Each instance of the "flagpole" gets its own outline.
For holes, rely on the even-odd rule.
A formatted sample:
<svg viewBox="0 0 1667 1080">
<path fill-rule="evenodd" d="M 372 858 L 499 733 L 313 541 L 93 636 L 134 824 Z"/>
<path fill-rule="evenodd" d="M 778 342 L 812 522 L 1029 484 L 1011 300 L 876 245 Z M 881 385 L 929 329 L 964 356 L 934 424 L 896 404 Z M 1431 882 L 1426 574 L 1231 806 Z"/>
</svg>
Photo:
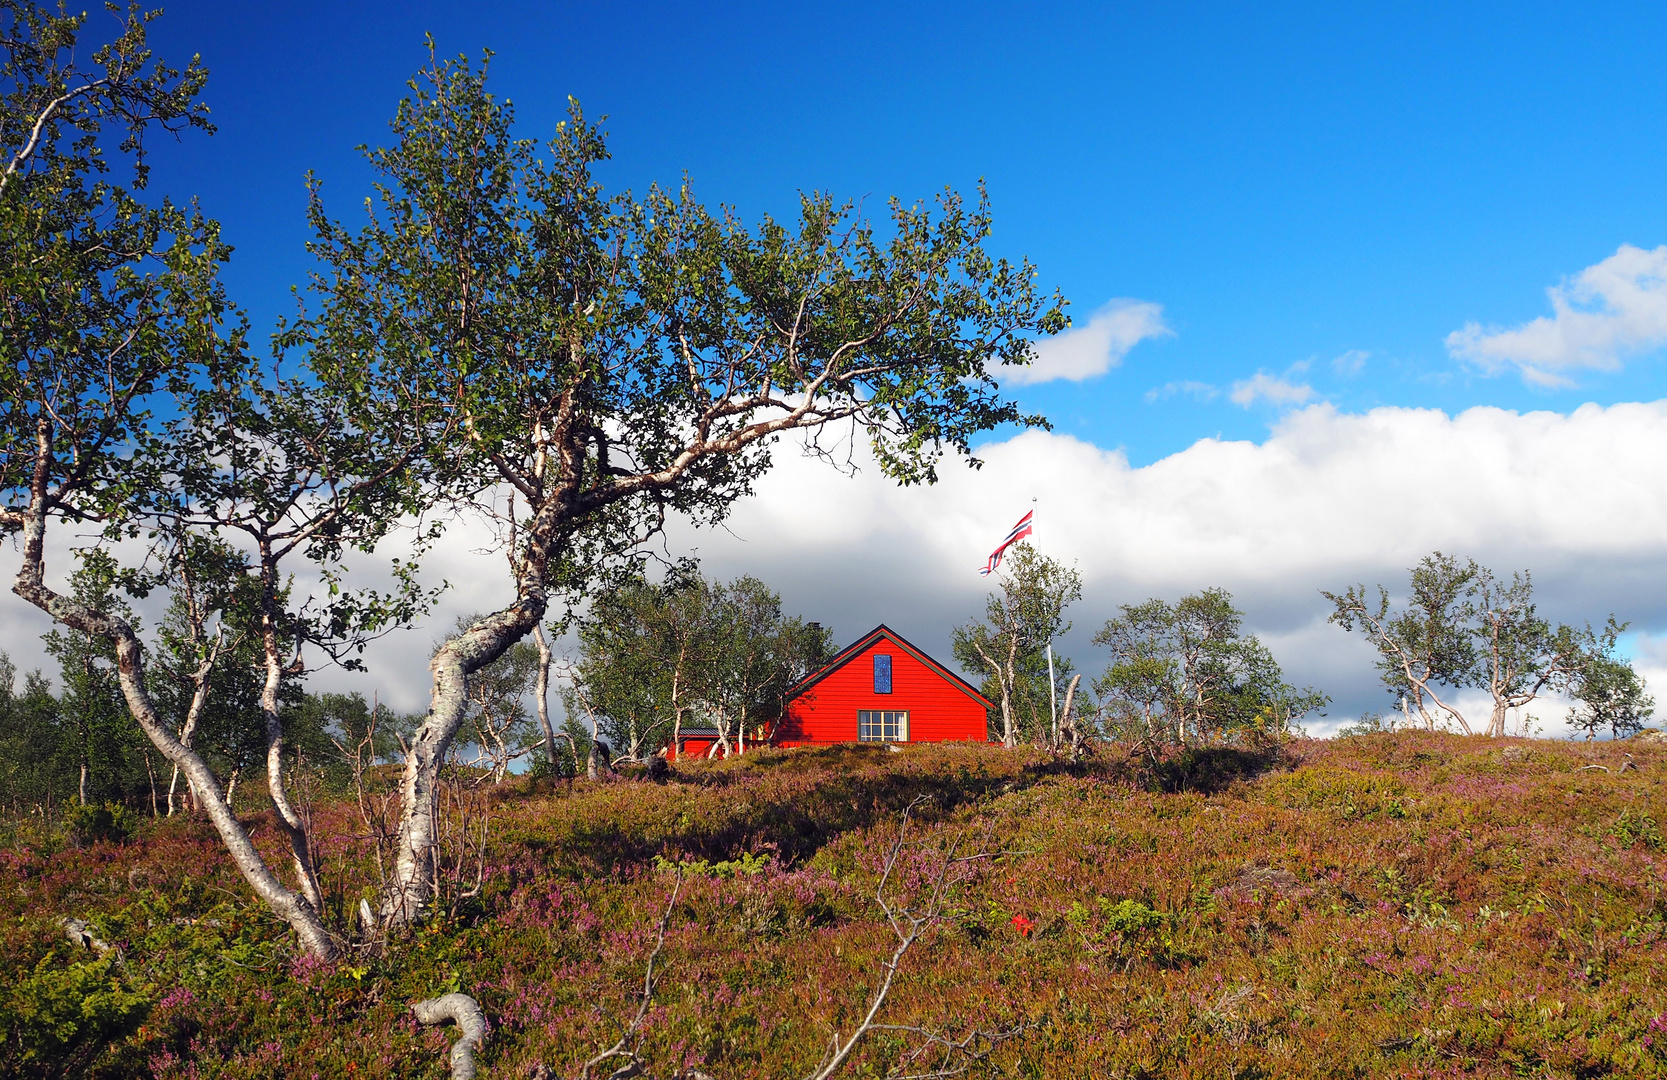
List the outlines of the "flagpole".
<svg viewBox="0 0 1667 1080">
<path fill-rule="evenodd" d="M 1059 734 L 1058 729 L 1057 700 L 1057 692 L 1054 663 L 1051 645 L 1051 631 L 1050 637 L 1046 644 L 1046 653 L 1048 665 L 1049 680 L 1051 736 L 1053 744 L 1057 746 Z M 1033 496 L 1032 527 L 1034 527 L 1036 513 L 1039 506 L 1038 497 Z"/>
<path fill-rule="evenodd" d="M 1054 671 L 1054 665 L 1050 639 L 1046 648 L 1048 664 L 1050 696 L 1050 713 L 1052 724 L 1052 736 L 1054 744 L 1057 748 L 1059 736 L 1057 709 L 1056 681 Z"/>
</svg>

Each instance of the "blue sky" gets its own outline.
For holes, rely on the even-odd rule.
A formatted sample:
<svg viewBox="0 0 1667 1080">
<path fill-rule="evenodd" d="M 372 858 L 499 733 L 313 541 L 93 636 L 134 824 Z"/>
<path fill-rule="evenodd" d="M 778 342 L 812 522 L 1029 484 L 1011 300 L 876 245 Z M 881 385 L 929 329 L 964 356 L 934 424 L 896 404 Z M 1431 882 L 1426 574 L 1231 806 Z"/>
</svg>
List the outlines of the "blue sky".
<svg viewBox="0 0 1667 1080">
<path fill-rule="evenodd" d="M 1455 363 L 1442 341 L 1468 321 L 1515 326 L 1548 310 L 1545 289 L 1631 243 L 1649 249 L 1667 240 L 1666 10 L 1657 5 L 1407 5 L 1364 15 L 1356 5 L 717 5 L 173 3 L 158 28 L 165 54 L 200 52 L 213 73 L 207 96 L 222 132 L 156 155 L 161 185 L 198 193 L 237 247 L 232 284 L 262 329 L 305 271 L 302 174 L 316 169 L 334 208 L 347 215 L 366 191 L 353 146 L 382 139 L 404 81 L 422 62 L 425 30 L 446 54 L 495 49 L 494 89 L 515 101 L 525 134 L 549 132 L 570 93 L 608 120 L 616 159 L 605 175 L 616 187 L 672 182 L 687 170 L 705 199 L 735 204 L 746 214 L 791 212 L 796 191 L 815 188 L 873 202 L 989 182 L 1002 251 L 1031 257 L 1071 301 L 1079 325 L 1104 302 L 1123 296 L 1160 304 L 1172 336 L 1140 344 L 1104 379 L 1027 388 L 1022 397 L 1070 432 L 1148 463 L 1206 436 L 1261 438 L 1275 407 L 1150 390 L 1190 382 L 1222 388 L 1266 371 L 1353 411 L 1387 403 L 1457 410 L 1481 403 L 1522 410 L 1663 397 L 1660 366 L 1640 362 L 1551 391 Z M 1332 361 L 1352 351 L 1365 365 L 1346 375 Z"/>
<path fill-rule="evenodd" d="M 303 175 L 316 170 L 334 214 L 351 220 L 370 187 L 355 145 L 378 142 L 432 31 L 443 55 L 494 49 L 493 90 L 515 101 L 524 135 L 550 133 L 571 94 L 607 122 L 614 158 L 602 175 L 616 189 L 692 178 L 700 197 L 757 215 L 792 213 L 799 190 L 820 189 L 875 205 L 989 183 L 1000 253 L 1031 258 L 1072 303 L 1079 331 L 1045 348 L 1043 373 L 1084 375 L 1016 386 L 1022 404 L 1054 418 L 1055 435 L 993 436 L 984 472 L 949 470 L 938 489 L 896 491 L 869 470 L 853 480 L 787 455 L 721 532 L 673 532 L 715 574 L 756 573 L 846 642 L 882 620 L 942 656 L 953 626 L 977 614 L 989 583 L 973 572 L 1020 513 L 1039 497 L 1037 546 L 1082 568 L 1086 591 L 1062 650 L 1092 675 L 1104 665 L 1088 638 L 1121 604 L 1226 586 L 1293 679 L 1332 692 L 1331 724 L 1386 705 L 1365 644 L 1328 625 L 1321 589 L 1405 581 L 1406 568 L 1438 547 L 1508 572 L 1532 568 L 1544 611 L 1563 621 L 1631 620 L 1629 647 L 1665 703 L 1667 696 L 1667 387 L 1659 357 L 1667 336 L 1667 15 L 1660 5 L 1146 5 L 712 5 L 171 3 L 155 34 L 163 56 L 203 55 L 218 135 L 155 148 L 156 189 L 199 198 L 236 247 L 228 283 L 263 335 L 306 273 Z M 460 523 L 428 564 L 454 586 L 427 625 L 377 644 L 366 676 L 321 671 L 318 685 L 376 691 L 406 710 L 423 706 L 427 641 L 460 614 L 500 606 L 509 590 L 487 535 Z M 11 630 L 2 644 L 26 668 L 39 661 L 40 616 L 0 595 Z"/>
</svg>

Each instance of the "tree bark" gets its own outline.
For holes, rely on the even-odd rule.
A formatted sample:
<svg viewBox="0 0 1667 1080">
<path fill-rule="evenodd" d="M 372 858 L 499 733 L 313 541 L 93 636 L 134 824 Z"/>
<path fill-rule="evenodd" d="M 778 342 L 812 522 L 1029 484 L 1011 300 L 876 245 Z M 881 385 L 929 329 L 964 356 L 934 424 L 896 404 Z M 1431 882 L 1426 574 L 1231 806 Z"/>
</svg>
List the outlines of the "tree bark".
<svg viewBox="0 0 1667 1080">
<path fill-rule="evenodd" d="M 450 1020 L 458 1025 L 460 1032 L 450 1051 L 450 1065 L 452 1080 L 474 1080 L 476 1069 L 474 1054 L 484 1043 L 489 1031 L 489 1026 L 481 1009 L 473 997 L 460 993 L 452 993 L 440 997 L 415 1003 L 411 1008 L 417 1019 L 425 1025 L 435 1025 Z"/>
<path fill-rule="evenodd" d="M 210 649 L 207 657 L 203 658 L 193 676 L 193 694 L 185 720 L 180 729 L 179 738 L 182 745 L 189 748 L 207 700 L 210 676 L 221 652 L 225 640 L 223 631 Z M 175 797 L 180 771 L 176 766 L 171 778 L 167 796 L 168 816 L 173 816 L 176 804 Z M 198 637 L 194 630 L 193 639 Z"/>
<path fill-rule="evenodd" d="M 288 841 L 295 870 L 302 894 L 315 910 L 323 910 L 321 891 L 312 862 L 309 839 L 304 822 L 289 799 L 283 775 L 284 735 L 278 700 L 284 668 L 278 636 L 275 567 L 270 546 L 261 542 L 263 610 L 262 627 L 265 675 L 260 701 L 267 737 L 266 771 L 269 791 L 281 830 Z"/>
<path fill-rule="evenodd" d="M 1004 747 L 1011 749 L 1016 747 L 1017 741 L 1016 724 L 1012 704 L 1012 697 L 1016 684 L 1016 657 L 1018 641 L 1017 631 L 1009 633 L 1009 646 L 1006 660 L 1005 677 L 1002 681 L 1002 703 L 1004 723 Z"/>
<path fill-rule="evenodd" d="M 431 661 L 434 683 L 430 713 L 410 741 L 400 788 L 402 813 L 395 839 L 395 863 L 381 902 L 380 921 L 386 930 L 402 929 L 420 918 L 432 899 L 440 771 L 466 712 L 468 676 L 491 663 L 540 623 L 547 605 L 542 584 L 528 582 L 518 603 L 487 617 L 440 647 Z"/>
<path fill-rule="evenodd" d="M 1060 718 L 1060 724 L 1073 754 L 1080 750 L 1082 739 L 1080 731 L 1075 723 L 1073 712 L 1075 696 L 1082 677 L 1081 673 L 1076 673 L 1068 685 Z"/>
<path fill-rule="evenodd" d="M 1002 666 L 989 655 L 980 643 L 974 640 L 973 645 L 980 657 L 997 679 L 1000 690 L 1000 705 L 1002 713 L 1004 738 L 1003 745 L 1008 748 L 1015 746 L 1010 692 L 1007 675 Z"/>
<path fill-rule="evenodd" d="M 142 752 L 147 768 L 153 818 L 160 816 L 159 807 L 159 800 L 155 774 L 148 753 L 143 751 Z"/>
<path fill-rule="evenodd" d="M 549 714 L 548 701 L 549 675 L 552 659 L 552 651 L 545 636 L 542 622 L 533 629 L 539 659 L 536 676 L 535 695 L 537 718 L 544 736 L 547 760 L 553 768 L 556 761 L 555 735 Z"/>
</svg>

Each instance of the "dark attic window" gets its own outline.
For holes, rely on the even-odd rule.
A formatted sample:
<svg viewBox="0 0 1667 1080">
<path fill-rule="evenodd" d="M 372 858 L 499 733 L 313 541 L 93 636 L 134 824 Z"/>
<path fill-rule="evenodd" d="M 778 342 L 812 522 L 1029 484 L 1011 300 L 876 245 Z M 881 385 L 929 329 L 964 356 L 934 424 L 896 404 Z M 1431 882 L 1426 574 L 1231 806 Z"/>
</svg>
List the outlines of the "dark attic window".
<svg viewBox="0 0 1667 1080">
<path fill-rule="evenodd" d="M 873 658 L 874 670 L 874 693 L 879 694 L 892 694 L 892 656 L 888 654 L 874 654 Z"/>
</svg>

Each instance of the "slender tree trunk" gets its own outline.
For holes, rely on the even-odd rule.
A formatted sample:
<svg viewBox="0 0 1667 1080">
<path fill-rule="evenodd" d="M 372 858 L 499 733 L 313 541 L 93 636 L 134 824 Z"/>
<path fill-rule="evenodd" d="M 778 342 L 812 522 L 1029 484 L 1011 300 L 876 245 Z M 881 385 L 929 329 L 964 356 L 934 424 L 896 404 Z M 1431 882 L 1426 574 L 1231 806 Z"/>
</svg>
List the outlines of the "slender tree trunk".
<svg viewBox="0 0 1667 1080">
<path fill-rule="evenodd" d="M 220 651 L 224 637 L 217 639 L 205 662 L 200 665 L 195 675 L 193 696 L 179 734 L 179 740 L 184 747 L 191 748 L 194 733 L 207 700 L 209 678 Z M 181 771 L 176 767 L 171 778 L 168 793 L 168 816 L 173 816 L 175 809 L 175 790 Z"/>
<path fill-rule="evenodd" d="M 398 930 L 419 919 L 432 899 L 438 831 L 439 774 L 467 709 L 467 678 L 495 660 L 538 625 L 547 607 L 542 583 L 531 573 L 523 578 L 520 601 L 485 618 L 445 644 L 435 653 L 430 665 L 434 680 L 430 712 L 410 740 L 400 787 L 401 816 L 395 837 L 395 863 L 382 899 L 380 917 L 384 929 Z"/>
<path fill-rule="evenodd" d="M 131 714 L 163 757 L 181 770 L 200 793 L 217 792 L 217 782 L 202 759 L 179 741 L 158 713 L 145 685 L 142 645 L 125 620 L 78 604 L 45 586 L 43 561 L 45 520 L 40 495 L 45 485 L 37 478 L 36 495 L 24 525 L 24 559 L 13 591 L 67 627 L 108 640 L 116 647 L 118 681 Z M 323 958 L 334 957 L 336 949 L 315 908 L 283 885 L 267 866 L 228 804 L 216 798 L 204 797 L 201 801 L 240 873 L 259 897 L 293 928 L 310 954 Z"/>
<path fill-rule="evenodd" d="M 263 569 L 262 579 L 263 599 L 262 628 L 265 674 L 260 703 L 265 723 L 267 743 L 266 770 L 269 791 L 281 829 L 289 843 L 292 859 L 302 895 L 318 911 L 323 911 L 323 901 L 311 855 L 309 838 L 304 821 L 290 800 L 283 776 L 284 735 L 278 700 L 284 668 L 280 647 L 276 614 L 276 590 L 270 550 L 262 540 Z"/>
<path fill-rule="evenodd" d="M 684 649 L 680 647 L 679 655 L 673 673 L 671 687 L 671 703 L 673 715 L 673 728 L 672 747 L 675 754 L 680 757 L 681 724 L 680 685 L 684 655 Z"/>
<path fill-rule="evenodd" d="M 1017 741 L 1016 723 L 1012 702 L 1012 698 L 1016 685 L 1016 663 L 1017 641 L 1016 634 L 1011 634 L 1002 686 L 1002 704 L 1004 724 L 1004 747 L 1011 749 L 1016 747 Z"/>
<path fill-rule="evenodd" d="M 1073 753 L 1080 749 L 1082 741 L 1080 732 L 1075 722 L 1073 713 L 1074 699 L 1082 677 L 1080 673 L 1076 673 L 1068 685 L 1059 722 Z"/>
<path fill-rule="evenodd" d="M 1011 698 L 1007 673 L 1002 666 L 987 653 L 981 644 L 974 641 L 973 646 L 997 680 L 1000 688 L 1000 703 L 1004 734 L 1003 745 L 1011 749 L 1015 745 Z"/>
<path fill-rule="evenodd" d="M 159 799 L 156 778 L 148 752 L 142 751 L 147 768 L 153 817 L 160 816 Z"/>
<path fill-rule="evenodd" d="M 88 775 L 88 764 L 83 760 L 80 765 L 78 792 L 79 804 L 83 806 L 87 805 L 86 791 Z"/>
<path fill-rule="evenodd" d="M 549 714 L 548 701 L 549 675 L 552 660 L 552 651 L 545 636 L 541 622 L 534 627 L 533 633 L 539 657 L 536 673 L 535 698 L 537 716 L 545 741 L 547 759 L 553 768 L 556 760 L 555 735 Z"/>
</svg>

